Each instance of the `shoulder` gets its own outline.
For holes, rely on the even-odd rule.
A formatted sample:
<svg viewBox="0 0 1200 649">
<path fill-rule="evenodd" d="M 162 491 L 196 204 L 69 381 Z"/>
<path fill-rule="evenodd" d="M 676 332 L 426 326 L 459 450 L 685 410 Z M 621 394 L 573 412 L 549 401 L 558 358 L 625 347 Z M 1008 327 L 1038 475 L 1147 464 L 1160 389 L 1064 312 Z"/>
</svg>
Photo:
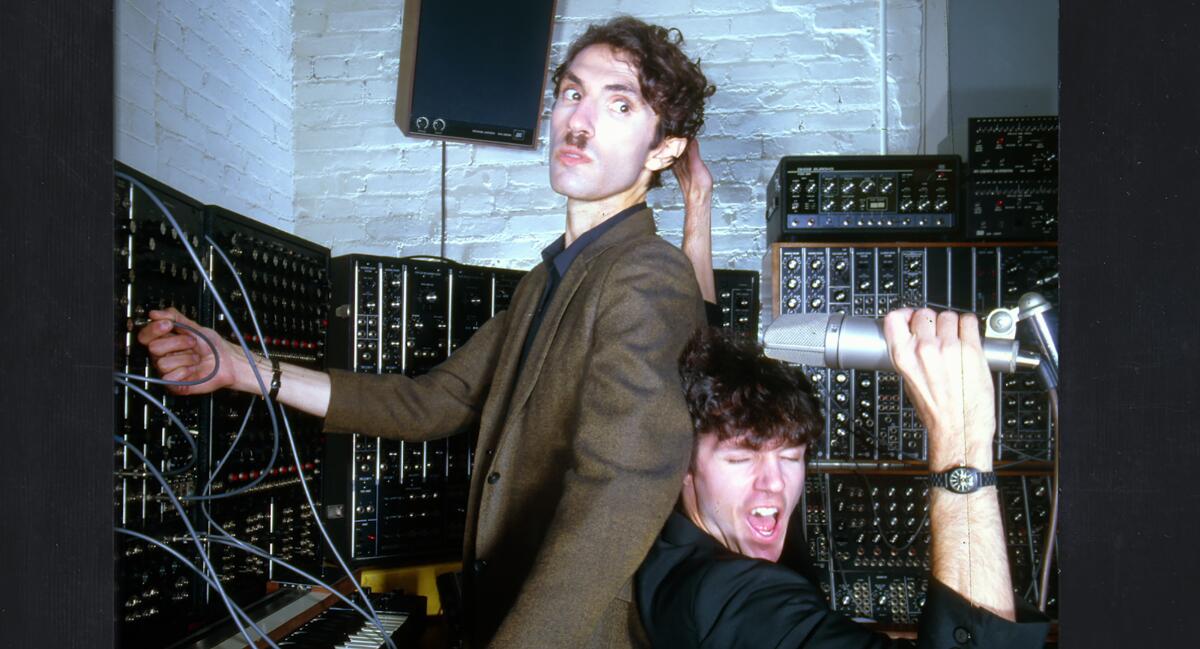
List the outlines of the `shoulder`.
<svg viewBox="0 0 1200 649">
<path fill-rule="evenodd" d="M 805 618 L 821 617 L 827 609 L 820 588 L 798 573 L 780 565 L 732 553 L 706 542 L 680 543 L 660 537 L 639 572 L 637 579 L 639 606 L 646 628 L 656 642 L 670 638 L 685 638 L 711 646 L 748 646 L 745 641 L 764 642 L 761 646 L 770 646 Z"/>
<path fill-rule="evenodd" d="M 699 291 L 691 263 L 681 250 L 655 234 L 650 234 L 632 239 L 608 248 L 591 260 L 593 272 L 599 271 L 599 276 L 605 284 L 617 284 L 623 286 L 655 287 L 660 290 L 680 293 L 696 300 L 697 308 L 703 309 Z"/>
</svg>

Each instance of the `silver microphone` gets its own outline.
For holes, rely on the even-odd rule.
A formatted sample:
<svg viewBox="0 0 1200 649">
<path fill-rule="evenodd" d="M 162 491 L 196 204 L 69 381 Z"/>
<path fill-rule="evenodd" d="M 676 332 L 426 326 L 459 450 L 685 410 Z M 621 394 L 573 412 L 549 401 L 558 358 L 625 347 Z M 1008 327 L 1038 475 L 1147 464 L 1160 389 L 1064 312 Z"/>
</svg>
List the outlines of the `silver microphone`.
<svg viewBox="0 0 1200 649">
<path fill-rule="evenodd" d="M 782 314 L 766 328 L 764 335 L 764 349 L 768 357 L 793 363 L 839 369 L 894 371 L 883 330 L 883 320 L 837 313 Z M 990 370 L 994 372 L 1014 372 L 1020 369 L 1035 369 L 1041 361 L 1037 354 L 1021 351 L 1016 340 L 983 338 L 982 348 Z"/>
</svg>

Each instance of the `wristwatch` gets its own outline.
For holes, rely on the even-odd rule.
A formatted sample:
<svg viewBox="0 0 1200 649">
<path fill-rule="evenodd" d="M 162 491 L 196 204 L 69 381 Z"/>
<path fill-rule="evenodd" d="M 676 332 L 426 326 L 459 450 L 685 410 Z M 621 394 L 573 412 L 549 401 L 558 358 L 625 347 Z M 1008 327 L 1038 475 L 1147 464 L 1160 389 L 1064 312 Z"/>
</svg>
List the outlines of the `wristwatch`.
<svg viewBox="0 0 1200 649">
<path fill-rule="evenodd" d="M 941 487 L 957 494 L 969 494 L 982 488 L 996 485 L 996 475 L 993 471 L 983 472 L 973 467 L 965 466 L 959 466 L 940 473 L 930 473 L 930 486 Z"/>
</svg>

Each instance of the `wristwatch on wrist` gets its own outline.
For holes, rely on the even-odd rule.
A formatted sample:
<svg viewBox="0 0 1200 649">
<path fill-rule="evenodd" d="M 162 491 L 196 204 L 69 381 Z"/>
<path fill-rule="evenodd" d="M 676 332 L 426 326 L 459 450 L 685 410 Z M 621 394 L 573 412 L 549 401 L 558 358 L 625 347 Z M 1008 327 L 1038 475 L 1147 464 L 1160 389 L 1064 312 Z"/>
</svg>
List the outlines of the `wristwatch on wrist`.
<svg viewBox="0 0 1200 649">
<path fill-rule="evenodd" d="M 973 467 L 965 466 L 958 466 L 943 472 L 930 474 L 930 486 L 941 487 L 957 494 L 968 494 L 983 488 L 996 485 L 996 475 L 993 471 L 983 472 Z"/>
</svg>

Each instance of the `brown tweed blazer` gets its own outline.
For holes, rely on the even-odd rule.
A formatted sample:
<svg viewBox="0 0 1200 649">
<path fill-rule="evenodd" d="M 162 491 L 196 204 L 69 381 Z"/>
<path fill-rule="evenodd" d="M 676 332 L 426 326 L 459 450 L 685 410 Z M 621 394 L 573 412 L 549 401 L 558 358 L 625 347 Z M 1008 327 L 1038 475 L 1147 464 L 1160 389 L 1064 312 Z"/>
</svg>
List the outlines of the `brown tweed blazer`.
<svg viewBox="0 0 1200 649">
<path fill-rule="evenodd" d="M 325 430 L 422 440 L 453 434 L 478 420 L 480 427 L 468 507 L 463 567 L 482 566 L 476 573 L 474 622 L 477 646 L 535 648 L 630 647 L 642 637 L 629 582 L 675 503 L 690 454 L 692 431 L 677 370 L 677 359 L 690 333 L 704 322 L 703 304 L 690 262 L 679 250 L 657 236 L 649 208 L 627 218 L 587 246 L 572 264 L 549 305 L 520 376 L 516 375 L 522 345 L 548 276 L 543 263 L 535 267 L 518 285 L 509 310 L 494 317 L 444 363 L 414 380 L 400 375 L 361 375 L 335 371 Z"/>
</svg>

